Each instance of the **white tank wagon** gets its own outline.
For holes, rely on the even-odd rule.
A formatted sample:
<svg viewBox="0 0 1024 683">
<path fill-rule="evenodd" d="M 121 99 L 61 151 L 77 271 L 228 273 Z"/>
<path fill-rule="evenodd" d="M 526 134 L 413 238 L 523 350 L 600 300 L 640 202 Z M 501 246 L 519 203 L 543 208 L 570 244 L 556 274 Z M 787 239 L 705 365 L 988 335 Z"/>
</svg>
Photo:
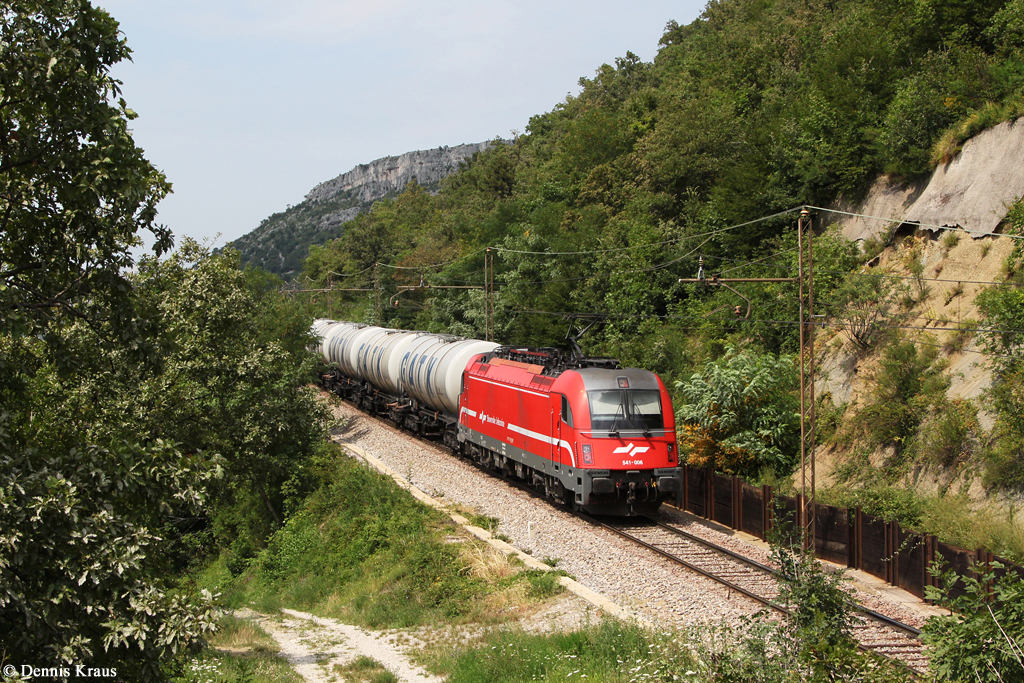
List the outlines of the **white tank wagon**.
<svg viewBox="0 0 1024 683">
<path fill-rule="evenodd" d="M 313 334 L 322 338 L 319 350 L 322 356 L 329 362 L 335 362 L 334 360 L 340 353 L 340 345 L 344 333 L 357 331 L 367 326 L 362 324 L 320 319 L 315 321 L 312 327 Z"/>
<path fill-rule="evenodd" d="M 478 354 L 487 353 L 498 347 L 496 343 L 442 335 L 426 334 L 414 340 L 402 360 L 401 373 L 404 389 L 412 397 L 429 406 L 452 415 L 457 415 L 463 374 L 471 358 Z"/>
<path fill-rule="evenodd" d="M 396 395 L 402 394 L 404 390 L 401 371 L 403 359 L 407 354 L 407 349 L 417 338 L 427 333 L 378 328 L 372 328 L 373 332 L 369 332 L 360 338 L 360 343 L 356 351 L 356 371 L 359 377 L 383 390 Z"/>
<path fill-rule="evenodd" d="M 455 434 L 447 426 L 456 424 L 463 371 L 473 356 L 491 351 L 498 347 L 496 343 L 417 331 L 405 331 L 346 322 L 316 320 L 312 327 L 313 333 L 322 336 L 321 355 L 332 367 L 324 377 L 324 386 L 373 414 L 385 414 L 397 424 L 423 435 Z"/>
</svg>

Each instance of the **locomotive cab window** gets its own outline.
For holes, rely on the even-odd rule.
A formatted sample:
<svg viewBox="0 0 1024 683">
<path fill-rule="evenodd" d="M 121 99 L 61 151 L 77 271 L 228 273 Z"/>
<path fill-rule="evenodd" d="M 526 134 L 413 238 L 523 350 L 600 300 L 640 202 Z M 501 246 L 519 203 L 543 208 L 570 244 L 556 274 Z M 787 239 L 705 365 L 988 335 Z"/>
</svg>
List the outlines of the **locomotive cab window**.
<svg viewBox="0 0 1024 683">
<path fill-rule="evenodd" d="M 561 398 L 561 421 L 570 427 L 574 427 L 572 413 L 567 397 L 563 396 Z"/>
<path fill-rule="evenodd" d="M 624 430 L 641 430 L 662 429 L 664 425 L 660 396 L 660 392 L 653 390 L 605 390 L 588 392 L 592 429 L 613 431 Z"/>
</svg>

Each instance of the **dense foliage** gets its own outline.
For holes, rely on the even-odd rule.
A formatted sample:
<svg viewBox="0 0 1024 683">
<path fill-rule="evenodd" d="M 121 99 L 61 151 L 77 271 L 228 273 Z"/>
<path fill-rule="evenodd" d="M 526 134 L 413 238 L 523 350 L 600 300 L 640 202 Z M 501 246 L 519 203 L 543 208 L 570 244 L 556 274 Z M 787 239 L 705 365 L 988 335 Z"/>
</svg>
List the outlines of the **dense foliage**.
<svg viewBox="0 0 1024 683">
<path fill-rule="evenodd" d="M 174 585 L 173 571 L 220 544 L 242 537 L 258 544 L 281 522 L 288 501 L 312 487 L 306 464 L 323 433 L 324 410 L 304 388 L 308 320 L 289 315 L 277 287 L 263 275 L 238 269 L 237 255 L 214 256 L 190 242 L 165 261 L 147 258 L 132 272 L 141 229 L 155 233 L 157 256 L 171 247 L 169 231 L 154 224 L 155 206 L 170 188 L 133 142 L 127 126 L 131 117 L 108 70 L 130 54 L 113 18 L 83 0 L 20 0 L 0 4 L 0 428 L 0 664 L 106 667 L 123 680 L 158 680 L 172 657 L 198 645 L 216 621 L 211 598 Z"/>
<path fill-rule="evenodd" d="M 681 403 L 676 414 L 681 428 L 680 447 L 688 450 L 690 463 L 700 466 L 712 465 L 716 470 L 755 478 L 764 467 L 784 476 L 792 471 L 800 433 L 799 405 L 794 393 L 798 378 L 792 358 L 729 349 L 721 359 L 707 362 L 702 371 L 677 384 Z"/>
<path fill-rule="evenodd" d="M 1004 269 L 1010 286 L 992 287 L 978 295 L 977 303 L 992 331 L 983 334 L 983 343 L 991 354 L 996 373 L 996 380 L 989 394 L 996 416 L 993 444 L 988 453 L 990 479 L 1024 488 L 1024 462 L 1019 455 L 1024 449 L 1024 345 L 1019 331 L 1024 328 L 1024 245 L 1018 245 L 1008 257 Z M 1018 235 L 1024 234 L 1024 201 L 1018 201 L 1011 209 L 1007 217 L 1009 231 Z"/>
<path fill-rule="evenodd" d="M 581 92 L 531 120 L 525 135 L 478 156 L 431 197 L 417 188 L 346 225 L 343 238 L 311 252 L 305 272 L 323 284 L 329 272 L 354 274 L 351 284 L 371 285 L 374 263 L 417 269 L 407 273 L 381 268 L 385 289 L 382 322 L 440 329 L 455 326 L 481 336 L 479 300 L 459 293 L 403 294 L 389 307 L 395 284 L 417 284 L 422 274 L 432 284 L 482 284 L 483 246 L 494 246 L 506 329 L 511 342 L 551 343 L 565 332 L 554 313 L 566 310 L 614 315 L 599 341 L 616 350 L 643 334 L 654 347 L 695 326 L 730 330 L 730 320 L 705 317 L 704 297 L 674 282 L 680 276 L 694 277 L 701 252 L 709 272 L 735 268 L 731 260 L 769 253 L 776 235 L 792 231 L 795 216 L 714 234 L 705 233 L 800 205 L 856 198 L 880 171 L 914 176 L 930 170 L 930 151 L 945 131 L 989 103 L 1020 100 L 1024 75 L 1019 28 L 1020 2 L 991 1 L 966 5 L 953 1 L 804 3 L 786 0 L 731 0 L 709 3 L 701 17 L 687 27 L 669 23 L 652 65 L 629 54 L 580 81 Z M 776 276 L 789 274 L 789 259 L 768 260 L 761 268 Z M 670 352 L 647 352 L 658 365 L 666 366 Z M 774 321 L 776 311 L 761 307 L 756 317 Z M 679 314 L 685 321 L 659 319 Z M 739 304 L 733 295 L 716 297 Z M 459 259 L 443 267 L 424 267 Z"/>
<path fill-rule="evenodd" d="M 158 249 L 167 249 L 170 234 L 153 225 L 155 203 L 169 190 L 162 176 L 146 161 L 127 132 L 130 111 L 117 99 L 117 85 L 108 69 L 129 54 L 112 18 L 81 1 L 45 2 L 26 0 L 0 6 L 0 307 L 0 541 L 0 658 L 2 662 L 113 665 L 124 675 L 154 674 L 161 656 L 189 646 L 211 624 L 209 605 L 165 591 L 156 576 L 159 563 L 158 519 L 171 508 L 194 509 L 201 503 L 205 467 L 158 438 L 124 440 L 124 433 L 89 420 L 100 391 L 94 383 L 116 358 L 138 356 L 141 328 L 123 269 L 132 263 L 129 251 L 140 229 L 152 229 L 158 236 Z M 70 380 L 70 369 L 91 369 L 90 379 Z M 85 409 L 74 422 L 65 422 L 72 406 Z M 89 337 L 90 348 L 75 346 L 76 338 Z"/>
<path fill-rule="evenodd" d="M 670 21 L 653 64 L 628 54 L 580 81 L 581 90 L 530 121 L 525 133 L 476 157 L 432 195 L 415 186 L 345 225 L 341 238 L 311 250 L 303 271 L 318 285 L 376 290 L 334 295 L 329 313 L 335 317 L 479 337 L 485 336 L 484 292 L 478 290 L 407 287 L 483 287 L 487 246 L 494 258 L 495 339 L 508 344 L 554 345 L 566 336 L 566 312 L 605 319 L 583 342 L 586 351 L 657 371 L 669 380 L 683 380 L 730 345 L 753 342 L 759 352 L 793 353 L 797 346 L 797 286 L 788 282 L 737 285 L 737 291 L 677 282 L 703 272 L 731 277 L 783 278 L 796 276 L 796 212 L 760 219 L 801 206 L 857 200 L 881 172 L 912 180 L 955 153 L 964 136 L 1024 112 L 1024 56 L 1019 18 L 1024 8 L 1020 0 L 889 2 L 877 1 L 722 0 L 709 3 L 700 17 L 686 27 Z M 905 299 L 903 290 L 878 279 L 843 279 L 858 262 L 855 247 L 828 237 L 814 244 L 816 304 L 864 348 L 879 340 L 881 324 Z M 317 310 L 329 312 L 321 295 Z"/>
<path fill-rule="evenodd" d="M 1024 679 L 1024 577 L 1005 569 L 1001 563 L 995 562 L 991 566 L 979 565 L 973 568 L 972 576 L 960 576 L 950 571 L 938 573 L 938 586 L 926 588 L 928 598 L 952 610 L 956 614 L 928 619 L 922 637 L 931 647 L 930 656 L 932 669 L 940 680 L 969 680 L 992 683 Z M 964 590 L 958 595 L 952 591 L 958 583 Z"/>
</svg>

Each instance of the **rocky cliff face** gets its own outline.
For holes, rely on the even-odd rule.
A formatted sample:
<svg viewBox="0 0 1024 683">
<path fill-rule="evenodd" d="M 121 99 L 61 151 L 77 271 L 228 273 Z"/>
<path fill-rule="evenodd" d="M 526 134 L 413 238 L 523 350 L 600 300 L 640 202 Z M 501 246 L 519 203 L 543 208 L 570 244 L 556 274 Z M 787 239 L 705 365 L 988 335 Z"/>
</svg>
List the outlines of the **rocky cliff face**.
<svg viewBox="0 0 1024 683">
<path fill-rule="evenodd" d="M 869 264 L 870 271 L 891 276 L 908 287 L 900 308 L 884 324 L 904 329 L 906 336 L 938 350 L 937 366 L 949 381 L 945 397 L 951 401 L 976 401 L 978 429 L 990 430 L 995 416 L 985 409 L 984 393 L 993 385 L 992 360 L 974 330 L 985 325 L 975 298 L 990 285 L 1004 278 L 1004 266 L 1017 242 L 1000 236 L 1009 208 L 1024 195 L 1024 119 L 998 125 L 967 141 L 957 157 L 937 167 L 931 176 L 914 183 L 901 183 L 880 177 L 860 205 L 837 206 L 835 213 L 824 212 L 822 224 L 837 223 L 848 240 L 878 239 L 887 245 Z M 833 328 L 818 335 L 820 366 L 815 387 L 818 396 L 829 395 L 835 407 L 846 410 L 843 420 L 850 420 L 871 397 L 881 359 L 881 346 L 864 349 L 852 343 L 848 335 Z M 927 495 L 962 492 L 979 505 L 995 504 L 974 466 L 962 464 L 949 468 L 921 460 L 905 476 L 906 483 Z M 833 443 L 816 448 L 821 481 L 828 481 L 837 468 L 849 461 L 849 447 Z M 879 446 L 870 458 L 876 465 L 895 454 L 895 448 Z M 1008 511 L 1021 503 L 1021 496 L 1004 494 Z M 980 442 L 969 442 L 969 448 L 981 448 Z"/>
<path fill-rule="evenodd" d="M 491 146 L 491 141 L 407 153 L 397 156 L 386 157 L 364 164 L 314 187 L 299 204 L 264 220 L 259 227 L 229 244 L 241 252 L 243 262 L 258 266 L 285 277 L 298 271 L 312 244 L 321 244 L 342 234 L 344 224 L 370 208 L 376 201 L 397 195 L 413 180 L 430 190 L 435 190 L 441 180 L 457 171 L 461 163 Z"/>
<path fill-rule="evenodd" d="M 490 141 L 429 150 L 408 152 L 396 157 L 385 157 L 369 163 L 360 165 L 345 173 L 318 185 L 306 195 L 305 201 L 315 203 L 327 201 L 342 193 L 347 193 L 363 202 L 371 202 L 395 192 L 400 192 L 414 178 L 420 185 L 431 186 L 458 170 L 460 164 L 474 154 L 490 147 Z"/>
<path fill-rule="evenodd" d="M 843 235 L 852 240 L 862 240 L 886 235 L 902 224 L 920 224 L 923 229 L 937 231 L 934 226 L 957 227 L 967 230 L 975 240 L 996 231 L 1011 205 L 1024 194 L 1024 140 L 1024 118 L 1013 122 L 1005 122 L 979 134 L 965 143 L 961 152 L 952 160 L 937 167 L 930 178 L 914 183 L 900 183 L 884 177 L 878 179 L 865 199 L 858 207 L 840 205 L 839 209 L 877 218 L 867 218 L 837 214 L 825 216 L 826 222 L 835 221 L 843 225 Z"/>
</svg>

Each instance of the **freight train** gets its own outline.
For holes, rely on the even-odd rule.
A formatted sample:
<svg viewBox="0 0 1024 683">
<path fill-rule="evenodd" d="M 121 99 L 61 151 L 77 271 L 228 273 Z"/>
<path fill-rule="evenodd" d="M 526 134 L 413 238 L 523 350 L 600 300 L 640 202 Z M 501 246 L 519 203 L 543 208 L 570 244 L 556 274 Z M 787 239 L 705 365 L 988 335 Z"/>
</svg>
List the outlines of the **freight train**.
<svg viewBox="0 0 1024 683">
<path fill-rule="evenodd" d="M 619 515 L 652 514 L 665 500 L 681 501 L 682 477 L 678 461 L 672 403 L 658 375 L 638 368 L 623 368 L 613 359 L 584 357 L 579 353 L 550 348 L 518 348 L 454 336 L 383 328 L 356 323 L 319 319 L 311 328 L 320 341 L 319 351 L 329 366 L 322 376 L 323 387 L 373 415 L 380 416 L 417 435 L 437 438 L 456 454 L 471 459 L 483 467 L 533 485 L 555 500 L 592 514 Z"/>
</svg>

